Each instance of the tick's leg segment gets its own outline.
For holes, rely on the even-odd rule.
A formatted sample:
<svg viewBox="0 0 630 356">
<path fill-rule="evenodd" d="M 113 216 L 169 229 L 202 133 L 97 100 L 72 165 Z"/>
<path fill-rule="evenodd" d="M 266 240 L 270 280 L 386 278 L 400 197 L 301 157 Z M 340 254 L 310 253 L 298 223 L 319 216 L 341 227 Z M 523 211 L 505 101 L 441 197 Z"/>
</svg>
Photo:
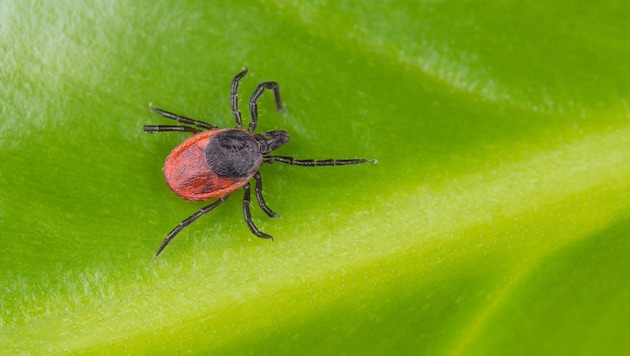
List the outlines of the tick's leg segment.
<svg viewBox="0 0 630 356">
<path fill-rule="evenodd" d="M 220 198 L 213 203 L 201 209 L 191 216 L 179 223 L 179 225 L 170 232 L 166 237 L 158 249 L 154 257 L 155 262 L 158 256 L 166 247 L 175 236 L 184 228 L 189 225 L 200 217 L 207 213 L 211 211 L 225 201 L 229 196 L 229 195 Z"/>
<path fill-rule="evenodd" d="M 372 159 L 336 159 L 316 160 L 312 159 L 304 160 L 298 160 L 294 158 L 290 157 L 278 156 L 267 156 L 263 159 L 265 163 L 271 163 L 278 162 L 287 164 L 292 165 L 313 167 L 318 166 L 333 166 L 350 165 L 366 163 L 377 163 L 377 161 Z"/>
<path fill-rule="evenodd" d="M 250 229 L 252 233 L 258 237 L 263 238 L 274 240 L 272 236 L 260 231 L 259 230 L 252 221 L 250 209 L 250 184 L 248 183 L 243 187 L 244 191 L 243 202 L 243 207 L 244 219 L 246 223 Z"/>
<path fill-rule="evenodd" d="M 203 129 L 207 129 L 208 130 L 217 128 L 217 127 L 204 122 L 192 119 L 168 112 L 158 108 L 153 107 L 150 102 L 149 106 L 152 111 L 164 117 L 175 120 L 182 123 L 187 124 L 193 125 Z"/>
<path fill-rule="evenodd" d="M 261 96 L 265 89 L 273 90 L 275 98 L 276 106 L 278 111 L 282 111 L 284 109 L 284 105 L 281 100 L 279 88 L 278 84 L 275 82 L 263 82 L 258 85 L 253 94 L 249 102 L 249 106 L 252 118 L 252 120 L 249 125 L 248 130 L 249 132 L 253 132 L 257 125 L 258 118 L 257 99 Z"/>
<path fill-rule="evenodd" d="M 260 207 L 268 216 L 272 217 L 276 217 L 279 215 L 278 214 L 271 210 L 266 204 L 262 194 L 262 180 L 261 176 L 259 172 L 255 172 L 257 173 L 253 176 L 256 181 L 256 183 L 255 192 L 258 203 Z"/>
<path fill-rule="evenodd" d="M 242 128 L 242 119 L 240 111 L 238 108 L 238 94 L 237 94 L 239 82 L 248 72 L 248 67 L 244 67 L 233 79 L 231 84 L 230 99 L 231 107 L 238 129 Z"/>
<path fill-rule="evenodd" d="M 143 130 L 149 133 L 156 132 L 165 132 L 170 131 L 183 132 L 187 132 L 198 133 L 203 131 L 192 127 L 184 126 L 160 125 L 159 125 L 144 125 Z"/>
</svg>

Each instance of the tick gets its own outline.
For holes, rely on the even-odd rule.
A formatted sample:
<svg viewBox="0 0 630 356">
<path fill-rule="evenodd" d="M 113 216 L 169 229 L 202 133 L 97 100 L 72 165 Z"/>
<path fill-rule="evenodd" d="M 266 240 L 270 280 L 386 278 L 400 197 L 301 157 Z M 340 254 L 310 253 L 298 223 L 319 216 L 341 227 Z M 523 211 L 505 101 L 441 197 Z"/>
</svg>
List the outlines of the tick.
<svg viewBox="0 0 630 356">
<path fill-rule="evenodd" d="M 262 195 L 262 179 L 259 170 L 262 164 L 276 162 L 306 167 L 348 165 L 378 162 L 370 159 L 352 159 L 300 160 L 290 157 L 269 155 L 275 150 L 289 141 L 289 136 L 286 130 L 273 130 L 254 134 L 258 120 L 257 101 L 265 90 L 273 90 L 277 110 L 282 111 L 284 106 L 281 100 L 278 83 L 272 81 L 259 83 L 248 102 L 252 118 L 247 130 L 243 129 L 242 118 L 238 105 L 238 97 L 237 93 L 240 80 L 247 74 L 248 69 L 244 67 L 233 79 L 231 83 L 230 100 L 232 112 L 236 123 L 236 128 L 221 128 L 150 106 L 152 111 L 166 118 L 174 120 L 185 125 L 147 125 L 142 128 L 148 133 L 169 131 L 194 133 L 194 135 L 183 142 L 168 155 L 163 168 L 165 179 L 170 189 L 181 198 L 191 201 L 216 200 L 182 221 L 167 235 L 159 247 L 154 257 L 154 261 L 180 231 L 202 216 L 216 208 L 238 189 L 243 189 L 243 212 L 245 222 L 253 234 L 258 237 L 273 240 L 272 236 L 260 231 L 252 221 L 250 209 L 250 183 L 253 178 L 255 182 L 255 195 L 259 206 L 270 217 L 279 216 L 268 207 Z"/>
</svg>

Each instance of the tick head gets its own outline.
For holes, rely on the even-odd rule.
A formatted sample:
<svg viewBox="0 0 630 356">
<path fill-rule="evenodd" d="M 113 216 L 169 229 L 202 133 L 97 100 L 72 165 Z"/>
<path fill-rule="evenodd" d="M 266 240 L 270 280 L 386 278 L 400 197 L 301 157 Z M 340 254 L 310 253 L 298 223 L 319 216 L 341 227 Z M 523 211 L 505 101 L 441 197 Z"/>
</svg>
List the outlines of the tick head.
<svg viewBox="0 0 630 356">
<path fill-rule="evenodd" d="M 273 130 L 254 135 L 256 141 L 260 144 L 261 150 L 261 154 L 266 154 L 270 153 L 275 150 L 289 141 L 289 136 L 287 131 L 283 130 Z"/>
</svg>

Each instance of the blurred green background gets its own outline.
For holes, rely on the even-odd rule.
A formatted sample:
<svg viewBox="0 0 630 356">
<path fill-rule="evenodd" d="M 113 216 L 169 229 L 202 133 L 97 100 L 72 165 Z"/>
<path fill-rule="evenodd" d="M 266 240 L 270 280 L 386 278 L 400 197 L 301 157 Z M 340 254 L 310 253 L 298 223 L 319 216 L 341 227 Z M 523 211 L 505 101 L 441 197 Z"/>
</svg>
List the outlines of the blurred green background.
<svg viewBox="0 0 630 356">
<path fill-rule="evenodd" d="M 0 340 L 5 353 L 55 353 L 372 354 L 622 354 L 630 353 L 630 259 L 630 107 L 630 3 L 621 1 L 577 2 L 551 1 L 384 1 L 377 4 L 360 1 L 262 1 L 231 2 L 121 1 L 42 3 L 7 1 L 0 3 Z M 309 169 L 276 164 L 262 167 L 267 204 L 283 217 L 272 220 L 253 205 L 254 218 L 260 229 L 276 237 L 273 243 L 252 236 L 242 220 L 240 191 L 219 208 L 184 230 L 154 264 L 151 257 L 168 231 L 206 203 L 184 202 L 167 189 L 161 171 L 164 159 L 188 134 L 142 132 L 144 124 L 173 124 L 149 111 L 148 104 L 224 127 L 234 126 L 229 106 L 229 81 L 245 64 L 251 71 L 241 84 L 241 108 L 247 121 L 246 101 L 259 81 L 277 80 L 288 109 L 278 114 L 268 93 L 261 98 L 259 130 L 286 129 L 293 139 L 276 153 L 299 158 L 377 158 L 377 165 Z"/>
</svg>

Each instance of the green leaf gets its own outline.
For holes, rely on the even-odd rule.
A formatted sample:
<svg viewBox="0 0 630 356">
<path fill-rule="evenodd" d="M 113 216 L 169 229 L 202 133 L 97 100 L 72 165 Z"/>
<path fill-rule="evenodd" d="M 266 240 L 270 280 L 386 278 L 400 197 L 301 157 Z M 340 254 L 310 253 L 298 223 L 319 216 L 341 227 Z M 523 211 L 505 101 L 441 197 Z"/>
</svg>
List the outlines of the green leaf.
<svg viewBox="0 0 630 356">
<path fill-rule="evenodd" d="M 445 1 L 441 2 L 211 2 L 120 2 L 33 4 L 7 0 L 0 5 L 0 293 L 0 342 L 7 353 L 79 353 L 372 354 L 624 354 L 630 352 L 628 235 L 630 231 L 630 66 L 630 4 L 607 0 L 594 3 Z M 252 236 L 242 220 L 241 192 L 182 231 L 154 264 L 152 257 L 167 232 L 208 202 L 193 203 L 179 199 L 166 187 L 161 170 L 166 155 L 189 135 L 183 133 L 143 133 L 142 125 L 173 124 L 150 111 L 147 104 L 223 127 L 234 127 L 229 98 L 230 80 L 245 65 L 251 70 L 240 86 L 240 105 L 247 122 L 249 95 L 260 81 L 277 80 L 288 109 L 277 114 L 270 92 L 261 97 L 259 130 L 285 129 L 292 137 L 276 154 L 301 158 L 376 158 L 379 164 L 325 168 L 304 168 L 277 164 L 262 166 L 266 201 L 283 218 L 271 219 L 253 205 L 254 220 L 260 229 L 276 237 L 274 243 Z"/>
</svg>

